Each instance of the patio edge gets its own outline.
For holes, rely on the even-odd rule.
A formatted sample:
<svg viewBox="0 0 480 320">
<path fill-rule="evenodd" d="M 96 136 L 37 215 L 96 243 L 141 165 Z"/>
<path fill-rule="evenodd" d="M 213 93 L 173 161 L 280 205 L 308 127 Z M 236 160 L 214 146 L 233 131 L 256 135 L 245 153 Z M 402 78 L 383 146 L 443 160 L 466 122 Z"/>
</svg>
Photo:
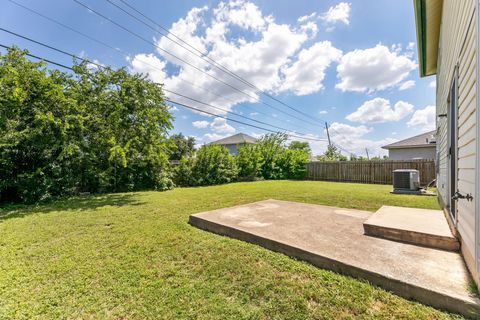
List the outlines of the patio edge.
<svg viewBox="0 0 480 320">
<path fill-rule="evenodd" d="M 189 224 L 203 230 L 255 244 L 276 252 L 282 253 L 288 256 L 308 262 L 317 267 L 324 269 L 333 271 L 351 277 L 364 279 L 374 285 L 384 289 L 404 298 L 417 301 L 430 306 L 447 311 L 456 313 L 472 319 L 480 319 L 480 305 L 457 297 L 434 291 L 382 275 L 378 273 L 367 270 L 323 256 L 277 241 L 231 227 L 207 220 L 195 215 L 190 215 L 189 220 Z"/>
</svg>

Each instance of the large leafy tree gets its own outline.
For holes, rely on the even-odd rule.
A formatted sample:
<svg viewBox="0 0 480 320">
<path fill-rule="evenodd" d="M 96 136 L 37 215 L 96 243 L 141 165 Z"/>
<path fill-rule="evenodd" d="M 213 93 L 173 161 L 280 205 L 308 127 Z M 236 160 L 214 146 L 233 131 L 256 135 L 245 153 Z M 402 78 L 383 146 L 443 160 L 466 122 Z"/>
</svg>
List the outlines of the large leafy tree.
<svg viewBox="0 0 480 320">
<path fill-rule="evenodd" d="M 91 69 L 85 63 L 74 66 L 74 72 L 49 71 L 43 63 L 30 61 L 25 58 L 25 52 L 13 48 L 6 55 L 0 55 L 0 154 L 0 197 L 4 200 L 36 201 L 53 196 L 84 192 L 114 191 L 153 188 L 163 189 L 169 184 L 167 172 L 168 148 L 167 130 L 172 129 L 172 117 L 165 106 L 161 87 L 138 74 L 130 74 L 123 69 L 115 70 L 109 68 Z"/>
<path fill-rule="evenodd" d="M 194 154 L 195 150 L 195 137 L 187 137 L 180 133 L 178 134 L 174 134 L 170 136 L 171 146 L 172 144 L 169 160 L 179 160 L 183 158 L 183 157 L 188 158 Z"/>
</svg>

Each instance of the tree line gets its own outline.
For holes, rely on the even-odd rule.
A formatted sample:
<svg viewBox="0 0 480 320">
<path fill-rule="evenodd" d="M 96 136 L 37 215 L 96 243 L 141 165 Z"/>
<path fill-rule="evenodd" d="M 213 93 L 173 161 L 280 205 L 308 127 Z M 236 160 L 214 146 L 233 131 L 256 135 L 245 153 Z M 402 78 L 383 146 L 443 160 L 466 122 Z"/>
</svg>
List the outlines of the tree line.
<svg viewBox="0 0 480 320">
<path fill-rule="evenodd" d="M 226 148 L 215 145 L 205 145 L 196 150 L 194 138 L 168 134 L 173 127 L 173 117 L 164 101 L 162 86 L 149 80 L 145 75 L 128 73 L 127 69 L 93 68 L 85 62 L 75 63 L 70 72 L 48 69 L 44 62 L 33 62 L 26 58 L 26 52 L 15 48 L 0 56 L 0 202 L 36 202 L 54 197 L 93 193 L 116 192 L 140 190 L 167 190 L 176 186 L 208 185 L 241 180 L 268 179 L 296 179 L 305 176 L 305 165 L 309 158 L 309 152 L 301 142 L 287 143 L 287 136 L 281 133 L 266 135 L 255 145 L 250 145 L 240 148 L 237 156 L 231 156 Z M 179 159 L 180 165 L 172 166 L 169 160 Z"/>
</svg>

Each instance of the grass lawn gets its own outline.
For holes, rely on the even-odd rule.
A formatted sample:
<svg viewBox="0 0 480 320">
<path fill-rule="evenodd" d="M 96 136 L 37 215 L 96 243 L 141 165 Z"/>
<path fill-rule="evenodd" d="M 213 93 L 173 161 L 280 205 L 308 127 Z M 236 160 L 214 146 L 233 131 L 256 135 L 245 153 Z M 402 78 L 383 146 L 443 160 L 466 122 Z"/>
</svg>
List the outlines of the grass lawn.
<svg viewBox="0 0 480 320">
<path fill-rule="evenodd" d="M 126 319 L 320 319 L 362 318 L 443 319 L 453 316 L 399 297 L 361 281 L 326 271 L 251 244 L 205 232 L 192 227 L 187 222 L 190 214 L 207 210 L 271 198 L 362 209 L 374 211 L 384 204 L 431 208 L 438 208 L 435 197 L 421 197 L 389 194 L 391 186 L 319 182 L 267 181 L 209 187 L 176 189 L 168 192 L 147 192 L 104 195 L 58 201 L 41 206 L 6 208 L 0 211 L 0 319 L 55 319 L 59 318 Z"/>
</svg>

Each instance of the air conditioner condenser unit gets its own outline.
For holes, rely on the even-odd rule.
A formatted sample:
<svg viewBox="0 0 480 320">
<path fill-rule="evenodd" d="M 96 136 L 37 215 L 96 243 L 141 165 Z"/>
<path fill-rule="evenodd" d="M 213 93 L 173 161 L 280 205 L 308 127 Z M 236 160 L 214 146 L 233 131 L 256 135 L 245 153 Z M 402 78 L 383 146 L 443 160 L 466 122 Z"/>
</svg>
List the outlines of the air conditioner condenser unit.
<svg viewBox="0 0 480 320">
<path fill-rule="evenodd" d="M 393 171 L 393 186 L 394 190 L 399 190 L 418 191 L 420 188 L 420 182 L 419 171 L 414 169 L 398 169 Z"/>
</svg>

